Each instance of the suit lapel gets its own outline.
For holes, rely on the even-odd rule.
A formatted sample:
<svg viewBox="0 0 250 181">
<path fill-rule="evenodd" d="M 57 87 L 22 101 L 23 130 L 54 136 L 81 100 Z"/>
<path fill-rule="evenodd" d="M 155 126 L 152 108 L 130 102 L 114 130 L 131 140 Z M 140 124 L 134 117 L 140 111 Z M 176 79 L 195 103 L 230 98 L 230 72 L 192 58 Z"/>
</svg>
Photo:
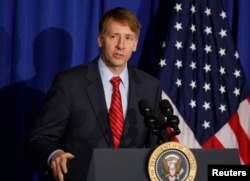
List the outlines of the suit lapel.
<svg viewBox="0 0 250 181">
<path fill-rule="evenodd" d="M 133 108 L 137 107 L 138 105 L 138 104 L 140 97 L 139 90 L 139 86 L 141 82 L 140 81 L 134 72 L 129 67 L 128 71 L 129 69 L 129 93 L 128 104 L 128 108 L 132 107 Z M 131 118 L 132 115 L 130 113 L 132 112 L 128 112 L 127 117 L 126 115 L 126 120 L 130 118 Z"/>
<path fill-rule="evenodd" d="M 87 78 L 90 82 L 90 83 L 86 90 L 91 104 L 94 111 L 97 117 L 97 121 L 99 124 L 101 128 L 109 146 L 113 145 L 113 142 L 112 135 L 108 120 L 108 113 L 106 104 L 105 99 L 104 91 L 98 67 L 98 61 L 95 60 L 93 63 L 90 63 L 87 72 Z"/>
<path fill-rule="evenodd" d="M 136 147 L 136 139 L 138 135 L 137 135 L 140 131 L 138 125 L 139 127 L 140 123 L 138 123 L 138 111 L 136 111 L 138 108 L 138 103 L 140 99 L 139 88 L 141 82 L 134 71 L 130 68 L 128 69 L 129 73 L 129 90 L 128 107 L 125 121 L 123 138 L 122 141 L 122 147 Z"/>
</svg>

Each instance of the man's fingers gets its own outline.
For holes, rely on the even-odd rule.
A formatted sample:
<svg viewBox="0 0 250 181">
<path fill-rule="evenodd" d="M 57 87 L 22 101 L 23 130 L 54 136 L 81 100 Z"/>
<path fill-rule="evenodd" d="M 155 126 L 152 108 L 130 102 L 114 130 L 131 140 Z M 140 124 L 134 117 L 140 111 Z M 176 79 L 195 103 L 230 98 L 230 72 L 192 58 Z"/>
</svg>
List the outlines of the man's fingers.
<svg viewBox="0 0 250 181">
<path fill-rule="evenodd" d="M 67 161 L 74 158 L 74 157 L 75 156 L 70 153 L 65 153 L 63 158 L 61 160 L 61 166 L 64 174 L 66 174 L 68 172 L 67 165 Z"/>
<path fill-rule="evenodd" d="M 64 180 L 63 175 L 60 164 L 60 160 L 58 157 L 57 159 L 51 162 L 51 165 L 52 173 L 56 181 L 62 181 Z"/>
<path fill-rule="evenodd" d="M 58 181 L 64 181 L 64 175 L 62 170 L 60 166 L 58 168 L 58 172 L 57 172 L 58 174 L 57 179 L 58 177 Z"/>
<path fill-rule="evenodd" d="M 51 161 L 51 167 L 54 178 L 58 181 L 64 181 L 64 173 L 65 175 L 68 171 L 67 166 L 67 161 L 74 158 L 74 155 L 70 154 L 72 153 L 59 152 L 55 154 Z"/>
<path fill-rule="evenodd" d="M 53 175 L 56 180 L 57 181 L 62 181 L 64 180 L 63 176 L 63 172 L 61 164 L 63 163 L 61 163 L 62 161 L 62 157 L 59 157 L 55 158 L 52 162 L 52 169 Z"/>
<path fill-rule="evenodd" d="M 54 161 L 52 161 L 51 164 L 52 173 L 55 179 L 57 177 L 56 166 L 56 162 Z"/>
<path fill-rule="evenodd" d="M 68 173 L 67 172 L 67 158 L 62 158 L 61 160 L 61 164 L 60 165 L 62 169 L 64 174 Z"/>
<path fill-rule="evenodd" d="M 72 159 L 76 157 L 74 155 L 70 153 L 66 153 L 68 159 Z"/>
</svg>

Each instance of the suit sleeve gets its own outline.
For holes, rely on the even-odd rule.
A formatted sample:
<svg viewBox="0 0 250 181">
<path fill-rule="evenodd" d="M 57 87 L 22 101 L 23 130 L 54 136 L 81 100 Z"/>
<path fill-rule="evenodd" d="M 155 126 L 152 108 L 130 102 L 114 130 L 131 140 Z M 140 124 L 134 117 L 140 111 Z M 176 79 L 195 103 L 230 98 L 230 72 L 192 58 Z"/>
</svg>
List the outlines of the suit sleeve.
<svg viewBox="0 0 250 181">
<path fill-rule="evenodd" d="M 38 118 L 35 123 L 34 129 L 29 136 L 25 142 L 25 153 L 28 159 L 40 172 L 45 173 L 49 170 L 47 160 L 50 154 L 54 151 L 61 148 L 60 142 L 63 136 L 68 122 L 69 114 L 69 106 L 70 104 L 67 92 L 67 87 L 62 75 L 61 77 L 59 74 L 54 80 L 52 87 L 50 89 L 46 98 L 42 113 Z"/>
</svg>

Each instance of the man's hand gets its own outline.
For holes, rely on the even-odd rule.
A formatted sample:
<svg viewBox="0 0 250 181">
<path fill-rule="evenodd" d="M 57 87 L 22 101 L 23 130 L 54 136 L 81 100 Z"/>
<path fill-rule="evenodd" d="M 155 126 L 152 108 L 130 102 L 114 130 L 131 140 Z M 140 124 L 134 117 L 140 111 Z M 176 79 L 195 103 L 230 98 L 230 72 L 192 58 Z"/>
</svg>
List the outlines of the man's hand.
<svg viewBox="0 0 250 181">
<path fill-rule="evenodd" d="M 70 154 L 72 153 L 62 151 L 58 151 L 52 156 L 50 165 L 52 170 L 53 175 L 56 181 L 64 181 L 64 173 L 65 175 L 68 171 L 67 166 L 67 161 L 74 158 L 74 155 Z"/>
</svg>

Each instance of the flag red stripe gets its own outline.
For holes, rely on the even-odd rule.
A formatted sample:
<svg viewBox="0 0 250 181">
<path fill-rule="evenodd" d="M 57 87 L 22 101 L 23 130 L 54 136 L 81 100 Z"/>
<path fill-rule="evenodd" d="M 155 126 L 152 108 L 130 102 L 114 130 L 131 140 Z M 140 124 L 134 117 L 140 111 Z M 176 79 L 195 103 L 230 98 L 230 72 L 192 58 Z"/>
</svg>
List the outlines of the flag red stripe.
<svg viewBox="0 0 250 181">
<path fill-rule="evenodd" d="M 234 114 L 232 118 L 231 118 L 229 122 L 228 122 L 233 131 L 234 132 L 237 139 L 239 151 L 240 156 L 243 163 L 244 164 L 250 164 L 250 143 L 249 139 L 246 134 L 240 123 L 238 113 L 237 113 L 235 114 Z"/>
<path fill-rule="evenodd" d="M 222 144 L 217 138 L 215 135 L 214 136 L 210 138 L 207 142 L 202 145 L 202 148 L 207 149 L 212 148 L 223 149 L 224 148 Z"/>
</svg>

